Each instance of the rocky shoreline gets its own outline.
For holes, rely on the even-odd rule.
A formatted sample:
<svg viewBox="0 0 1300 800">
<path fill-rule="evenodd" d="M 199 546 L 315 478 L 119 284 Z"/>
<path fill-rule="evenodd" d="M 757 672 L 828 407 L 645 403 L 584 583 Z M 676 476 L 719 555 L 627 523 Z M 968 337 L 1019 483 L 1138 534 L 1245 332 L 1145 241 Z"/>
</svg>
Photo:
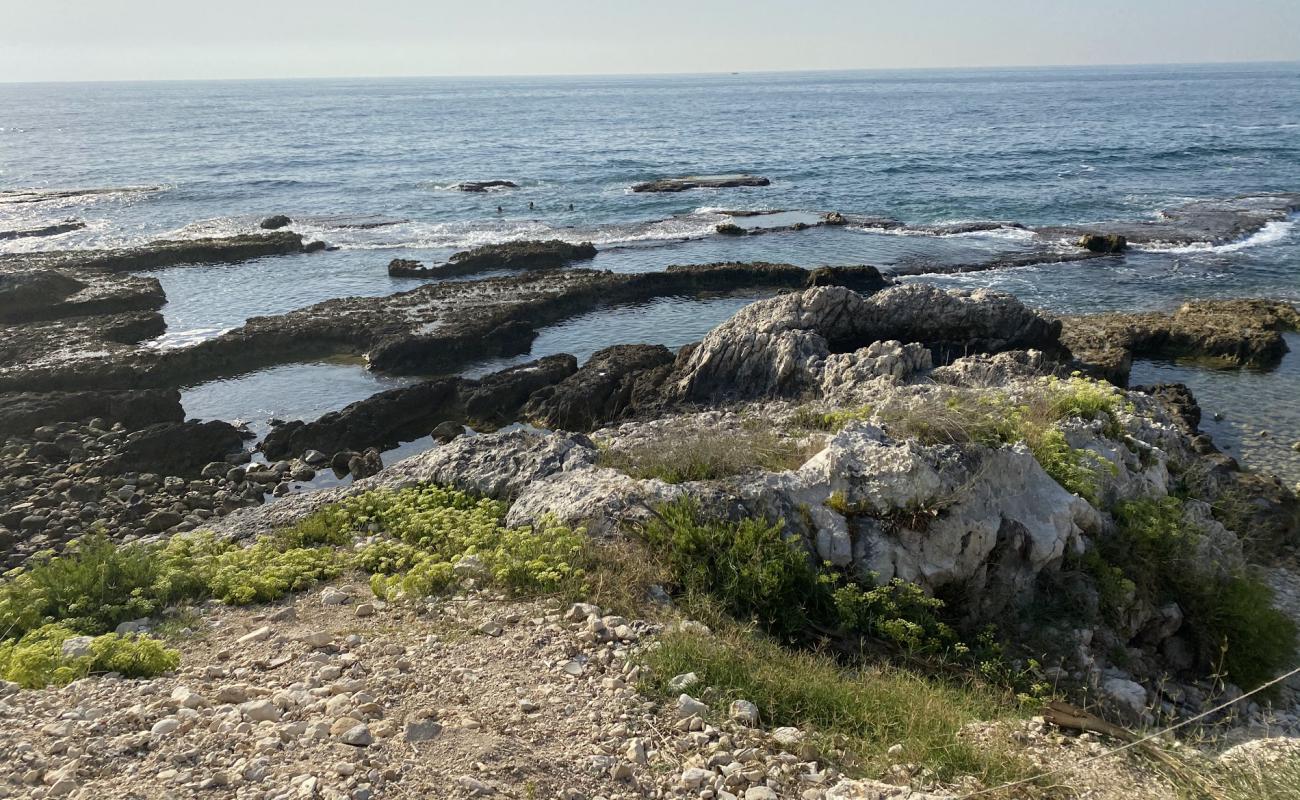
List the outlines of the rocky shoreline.
<svg viewBox="0 0 1300 800">
<path fill-rule="evenodd" d="M 672 508 L 689 508 L 720 525 L 765 520 L 826 579 L 906 585 L 950 610 L 952 631 L 993 627 L 1030 677 L 1136 727 L 1190 717 L 1258 682 L 1240 662 L 1221 672 L 1216 645 L 1242 647 L 1235 629 L 1222 642 L 1206 597 L 1155 572 L 1133 571 L 1138 549 L 1175 528 L 1177 567 L 1224 594 L 1267 584 L 1278 595 L 1252 610 L 1284 627 L 1299 622 L 1300 499 L 1283 481 L 1244 469 L 1200 432 L 1197 400 L 1182 386 L 1127 387 L 1132 359 L 1160 356 L 1267 367 L 1287 352 L 1283 333 L 1300 329 L 1300 310 L 1276 299 L 1195 300 L 1170 311 L 1052 317 L 1001 293 L 900 283 L 871 266 L 807 268 L 771 263 L 716 263 L 629 274 L 566 268 L 596 249 L 557 241 L 479 248 L 436 268 L 400 265 L 413 278 L 520 269 L 514 276 L 427 284 L 389 296 L 342 298 L 248 323 L 197 345 L 166 351 L 141 346 L 164 330 L 160 282 L 128 272 L 303 252 L 301 236 L 283 231 L 229 240 L 159 243 L 130 252 L 6 257 L 0 268 L 0 548 L 5 569 L 33 568 L 94 531 L 116 545 L 143 545 L 198 531 L 250 545 L 347 500 L 433 484 L 500 502 L 504 530 L 577 530 L 599 547 L 627 543 Z M 330 688 L 369 674 L 363 640 L 258 629 L 222 648 L 319 640 L 284 657 L 310 673 L 299 686 L 262 675 L 276 669 L 228 655 L 159 680 L 171 700 L 150 706 L 145 728 L 112 712 L 114 736 L 140 739 L 127 750 L 166 748 L 169 736 L 263 727 L 267 771 L 243 761 L 159 771 L 159 781 L 197 791 L 274 778 L 298 795 L 366 798 L 402 777 L 383 741 L 435 720 L 404 699 L 387 704 L 366 683 Z M 715 798 L 856 797 L 887 789 L 849 781 L 797 742 L 705 722 L 707 705 L 684 693 L 668 722 L 692 742 L 667 778 L 632 796 L 684 796 L 708 786 Z M 281 421 L 250 451 L 247 431 L 223 421 L 185 421 L 177 389 L 185 383 L 336 354 L 361 355 L 374 371 L 436 377 L 374 395 L 316 419 Z M 593 309 L 666 297 L 698 297 L 733 292 L 769 294 L 680 350 L 631 342 L 599 350 L 584 363 L 561 353 L 471 380 L 453 373 L 477 359 L 527 353 L 540 328 Z M 507 609 L 500 598 L 482 593 L 472 579 L 463 596 L 500 616 L 536 615 L 540 650 L 553 665 L 600 660 L 601 691 L 643 706 L 635 726 L 659 712 L 632 687 L 634 643 L 662 635 L 662 628 L 583 608 L 569 612 L 579 645 L 562 644 L 561 608 Z M 1300 196 L 1191 204 L 1158 222 L 1038 233 L 1167 242 L 1184 235 L 1236 238 L 1300 207 Z M 19 779 L 50 796 L 71 795 L 109 762 L 98 756 L 77 760 L 71 743 L 57 751 L 9 749 L 29 766 Z M 1212 721 L 1300 734 L 1300 682 L 1290 681 L 1270 701 L 1246 700 Z M 576 798 L 649 775 L 623 730 Z M 281 759 L 295 740 L 316 760 L 338 749 L 375 747 L 376 761 L 299 779 Z M 72 685 L 78 711 L 48 737 L 66 742 L 119 678 L 93 677 Z M 361 600 L 356 617 L 407 612 L 387 595 L 345 586 L 331 591 Z M 46 699 L 3 686 L 0 713 L 18 720 L 40 714 Z M 461 794 L 482 796 L 511 778 L 489 770 L 454 778 Z M 386 467 L 379 452 L 432 433 L 437 446 Z M 1269 670 L 1295 657 L 1263 632 L 1249 642 Z M 296 492 L 328 467 L 353 480 L 338 489 Z M 216 685 L 252 675 L 263 685 L 240 696 Z M 1059 258 L 1115 257 L 1116 241 Z M 478 633 L 495 640 L 507 626 L 475 618 Z M 526 719 L 544 705 L 522 697 L 514 709 Z M 818 632 L 836 646 L 861 648 L 839 632 Z M 128 680 L 124 690 L 147 696 L 163 689 Z M 393 656 L 425 651 L 405 639 Z M 759 773 L 728 764 L 763 763 Z"/>
</svg>

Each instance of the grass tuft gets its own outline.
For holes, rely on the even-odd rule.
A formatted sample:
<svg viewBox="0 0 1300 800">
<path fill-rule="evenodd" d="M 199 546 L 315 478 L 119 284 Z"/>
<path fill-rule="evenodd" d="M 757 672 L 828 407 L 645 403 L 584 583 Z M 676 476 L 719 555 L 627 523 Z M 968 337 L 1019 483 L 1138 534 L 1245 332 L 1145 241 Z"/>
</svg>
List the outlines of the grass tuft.
<svg viewBox="0 0 1300 800">
<path fill-rule="evenodd" d="M 658 479 L 671 484 L 717 479 L 759 470 L 778 471 L 797 469 L 823 447 L 821 438 L 804 439 L 779 436 L 769 429 L 746 425 L 737 430 L 717 430 L 701 429 L 638 444 L 634 447 L 608 448 L 601 451 L 600 464 L 623 472 L 637 479 Z"/>
</svg>

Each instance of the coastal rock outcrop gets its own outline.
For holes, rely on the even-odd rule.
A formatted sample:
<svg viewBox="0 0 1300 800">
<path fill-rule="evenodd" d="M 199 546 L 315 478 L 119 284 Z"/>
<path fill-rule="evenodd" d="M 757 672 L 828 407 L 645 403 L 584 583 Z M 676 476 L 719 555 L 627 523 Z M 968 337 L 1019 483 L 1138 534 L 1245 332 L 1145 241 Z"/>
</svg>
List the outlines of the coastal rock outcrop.
<svg viewBox="0 0 1300 800">
<path fill-rule="evenodd" d="M 672 193 L 701 188 L 713 189 L 743 187 L 761 187 L 770 185 L 770 179 L 765 177 L 745 174 L 729 174 L 727 175 L 698 175 L 659 179 L 635 184 L 631 187 L 633 192 L 642 193 L 647 192 Z"/>
<path fill-rule="evenodd" d="M 618 345 L 597 352 L 577 371 L 558 383 L 534 393 L 522 410 L 522 415 L 547 427 L 573 431 L 588 431 L 617 419 L 624 411 L 650 398 L 657 386 L 667 375 L 667 367 L 674 362 L 674 354 L 665 347 L 656 345 Z"/>
<path fill-rule="evenodd" d="M 841 287 L 819 287 L 748 306 L 710 333 L 669 378 L 664 389 L 675 399 L 701 401 L 726 397 L 763 397 L 796 395 L 820 384 L 820 375 L 831 352 L 847 352 L 878 341 L 920 342 L 928 347 L 939 364 L 968 353 L 1020 349 L 1059 350 L 1060 323 L 1047 320 L 1011 296 L 984 290 L 972 292 L 948 292 L 929 286 L 912 284 L 889 288 L 868 298 Z"/>
<path fill-rule="evenodd" d="M 264 230 L 277 230 L 289 226 L 293 222 L 287 215 L 280 215 L 275 215 L 265 218 L 259 223 L 259 227 Z"/>
<path fill-rule="evenodd" d="M 0 230 L 0 241 L 28 238 L 54 236 L 86 228 L 86 223 L 75 220 L 64 221 L 35 227 L 11 230 Z"/>
<path fill-rule="evenodd" d="M 1063 317 L 1062 340 L 1074 354 L 1079 366 L 1090 373 L 1122 385 L 1127 381 L 1133 358 L 1152 357 L 1172 358 L 1183 357 L 1217 358 L 1233 364 L 1266 367 L 1275 365 L 1288 350 L 1283 332 L 1300 330 L 1300 311 L 1289 302 L 1257 299 L 1191 300 L 1171 312 L 1114 313 Z"/>
<path fill-rule="evenodd" d="M 388 274 L 394 277 L 451 277 L 497 270 L 525 270 L 561 268 L 574 261 L 588 260 L 596 256 L 596 248 L 589 242 L 573 244 L 559 240 L 530 240 L 487 245 L 454 254 L 446 263 L 433 267 L 424 267 L 418 262 L 405 259 L 396 259 L 389 263 Z"/>
<path fill-rule="evenodd" d="M 302 235 L 285 231 L 263 234 L 249 234 L 218 238 L 202 238 L 186 240 L 160 240 L 136 247 L 107 251 L 77 251 L 57 255 L 61 263 L 81 269 L 92 269 L 113 272 L 147 271 L 177 266 L 216 263 L 234 263 L 268 256 L 298 253 L 303 249 Z"/>
</svg>

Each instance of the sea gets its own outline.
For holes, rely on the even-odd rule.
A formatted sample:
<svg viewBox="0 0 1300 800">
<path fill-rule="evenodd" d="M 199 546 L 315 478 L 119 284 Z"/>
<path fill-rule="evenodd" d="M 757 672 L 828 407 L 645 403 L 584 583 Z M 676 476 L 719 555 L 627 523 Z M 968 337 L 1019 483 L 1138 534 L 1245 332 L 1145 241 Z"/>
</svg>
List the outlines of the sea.
<svg viewBox="0 0 1300 800">
<path fill-rule="evenodd" d="M 1148 219 L 1191 200 L 1300 190 L 1300 63 L 1269 64 L 578 77 L 423 78 L 272 81 L 0 84 L 0 231 L 77 220 L 86 227 L 60 235 L 0 240 L 0 252 L 125 247 L 156 239 L 197 238 L 253 231 L 264 216 L 286 214 L 297 232 L 332 245 L 329 252 L 155 271 L 168 296 L 166 333 L 149 347 L 184 347 L 238 326 L 250 317 L 284 312 L 337 296 L 390 294 L 421 283 L 387 276 L 386 263 L 401 256 L 434 264 L 456 251 L 492 242 L 544 238 L 591 241 L 601 250 L 592 268 L 646 272 L 677 264 L 756 259 L 816 266 L 869 263 L 947 287 L 999 289 L 1052 312 L 1169 309 L 1190 298 L 1262 296 L 1300 301 L 1300 236 L 1295 219 L 1279 220 L 1237 241 L 1142 245 L 1121 258 L 951 275 L 923 274 L 928 267 L 1019 254 L 1034 246 L 1028 233 L 1016 227 L 942 235 L 867 228 L 818 228 L 745 237 L 716 236 L 724 211 L 781 211 L 751 224 L 786 225 L 831 211 L 893 218 L 912 225 L 992 220 L 1026 225 Z M 1206 408 L 1206 427 L 1221 446 L 1248 464 L 1300 481 L 1300 337 L 1289 335 L 1292 352 L 1273 370 L 1223 369 L 1221 365 L 1141 361 L 1132 382 L 1183 381 Z M 348 360 L 280 366 L 185 389 L 184 401 L 191 416 L 245 421 L 262 431 L 272 417 L 308 419 L 409 379 L 378 375 Z M 671 299 L 590 311 L 542 331 L 529 357 L 569 351 L 581 359 L 609 344 L 640 341 L 676 346 L 692 342 L 758 295 Z M 669 175 L 739 173 L 766 175 L 770 186 L 651 194 L 630 191 L 635 182 Z M 456 183 L 488 179 L 512 180 L 518 188 L 467 194 Z M 472 365 L 471 376 L 520 361 L 509 359 Z M 96 193 L 62 197 L 63 189 L 96 189 Z"/>
</svg>

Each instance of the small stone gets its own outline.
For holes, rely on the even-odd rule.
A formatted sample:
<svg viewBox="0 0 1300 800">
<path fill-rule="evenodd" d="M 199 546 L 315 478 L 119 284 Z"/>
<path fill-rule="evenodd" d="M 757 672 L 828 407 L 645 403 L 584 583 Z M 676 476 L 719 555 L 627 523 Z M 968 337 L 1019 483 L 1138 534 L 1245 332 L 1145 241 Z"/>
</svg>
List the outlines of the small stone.
<svg viewBox="0 0 1300 800">
<path fill-rule="evenodd" d="M 495 790 L 486 784 L 470 776 L 462 776 L 457 779 L 458 785 L 472 796 L 488 796 L 494 794 Z"/>
<path fill-rule="evenodd" d="M 374 738 L 369 728 L 364 724 L 358 724 L 345 731 L 340 737 L 341 741 L 349 745 L 361 747 L 368 746 L 374 742 Z"/>
<path fill-rule="evenodd" d="M 683 771 L 681 775 L 680 781 L 683 786 L 689 789 L 699 788 L 707 781 L 714 777 L 714 773 L 710 770 L 695 767 L 691 767 Z"/>
<path fill-rule="evenodd" d="M 504 630 L 502 626 L 498 623 L 493 621 L 488 621 L 479 626 L 479 632 L 486 635 L 494 637 L 498 637 L 502 635 Z"/>
<path fill-rule="evenodd" d="M 309 646 L 317 649 L 325 647 L 332 643 L 333 637 L 328 631 L 313 631 L 303 635 L 302 640 Z"/>
<path fill-rule="evenodd" d="M 262 699 L 245 702 L 239 705 L 240 712 L 249 720 L 254 722 L 265 721 L 278 721 L 281 717 L 281 711 L 269 700 Z"/>
<path fill-rule="evenodd" d="M 160 720 L 153 725 L 150 730 L 151 735 L 156 736 L 162 736 L 173 732 L 180 727 L 180 721 L 174 717 L 167 717 Z"/>
<path fill-rule="evenodd" d="M 757 706 L 751 702 L 741 699 L 733 702 L 730 707 L 730 718 L 734 721 L 738 722 L 748 727 L 754 727 L 758 724 L 759 718 L 759 710 Z"/>
<path fill-rule="evenodd" d="M 771 731 L 771 736 L 777 743 L 787 747 L 792 747 L 802 743 L 805 737 L 804 733 L 797 728 L 788 726 L 777 728 Z"/>
<path fill-rule="evenodd" d="M 372 617 L 376 611 L 375 605 L 372 603 L 362 603 L 355 608 L 355 615 L 359 618 Z"/>
<path fill-rule="evenodd" d="M 415 742 L 428 741 L 436 738 L 442 733 L 442 725 L 431 719 L 407 722 L 404 732 L 404 739 L 408 742 Z"/>
<path fill-rule="evenodd" d="M 333 588 L 328 588 L 321 592 L 320 598 L 322 605 L 337 605 L 346 604 L 349 599 L 348 595 L 345 593 Z"/>
<path fill-rule="evenodd" d="M 530 699 L 520 699 L 517 704 L 519 708 L 523 713 L 530 714 L 536 713 L 540 710 L 540 706 L 534 701 Z"/>
<path fill-rule="evenodd" d="M 696 717 L 701 716 L 707 713 L 709 707 L 704 703 L 686 694 L 681 694 L 677 701 L 677 708 L 678 716 L 682 718 Z"/>
<path fill-rule="evenodd" d="M 771 789 L 765 786 L 754 786 L 746 790 L 744 796 L 744 800 L 779 800 L 779 796 Z"/>
<path fill-rule="evenodd" d="M 668 683 L 668 687 L 671 691 L 682 692 L 699 682 L 697 674 L 693 672 L 680 674 L 672 678 Z"/>
<path fill-rule="evenodd" d="M 62 777 L 47 789 L 45 797 L 63 797 L 71 794 L 78 789 L 78 785 L 76 781 L 69 777 Z"/>
<path fill-rule="evenodd" d="M 263 626 L 252 631 L 242 636 L 237 640 L 237 644 L 244 645 L 263 641 L 270 638 L 273 630 L 268 626 Z"/>
</svg>

